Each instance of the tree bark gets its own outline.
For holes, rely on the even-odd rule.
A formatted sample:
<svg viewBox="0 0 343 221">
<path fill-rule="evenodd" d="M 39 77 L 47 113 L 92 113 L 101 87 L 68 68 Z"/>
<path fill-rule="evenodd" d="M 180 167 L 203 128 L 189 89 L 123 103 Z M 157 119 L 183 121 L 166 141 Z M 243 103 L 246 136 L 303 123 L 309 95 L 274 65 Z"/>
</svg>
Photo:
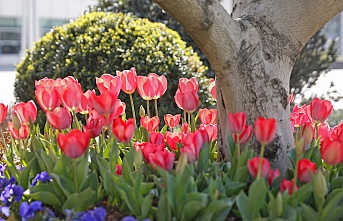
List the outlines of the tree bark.
<svg viewBox="0 0 343 221">
<path fill-rule="evenodd" d="M 260 116 L 276 119 L 278 124 L 277 134 L 273 142 L 266 147 L 265 156 L 271 161 L 273 166 L 283 173 L 290 164 L 287 154 L 294 144 L 289 117 L 290 113 L 290 108 L 288 100 L 290 75 L 297 56 L 301 49 L 314 33 L 338 13 L 343 10 L 343 1 L 333 0 L 235 0 L 232 15 L 227 13 L 218 0 L 155 0 L 159 5 L 181 23 L 203 51 L 215 71 L 217 92 L 218 124 L 218 148 L 221 159 L 227 159 L 226 135 L 227 131 L 227 113 L 242 111 L 247 113 L 247 123 L 253 126 L 255 119 Z M 250 145 L 259 153 L 259 143 L 253 138 Z"/>
</svg>

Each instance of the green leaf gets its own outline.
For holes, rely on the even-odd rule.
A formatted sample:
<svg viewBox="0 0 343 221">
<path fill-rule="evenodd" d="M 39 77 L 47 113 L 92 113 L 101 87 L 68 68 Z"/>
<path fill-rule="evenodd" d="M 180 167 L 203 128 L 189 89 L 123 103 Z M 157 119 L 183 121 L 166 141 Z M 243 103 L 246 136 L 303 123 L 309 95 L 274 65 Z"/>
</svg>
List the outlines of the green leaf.
<svg viewBox="0 0 343 221">
<path fill-rule="evenodd" d="M 141 218 L 143 219 L 147 217 L 148 217 L 150 211 L 152 206 L 153 198 L 154 197 L 153 194 L 148 194 L 144 199 L 141 205 Z"/>
<path fill-rule="evenodd" d="M 32 167 L 35 163 L 36 162 L 36 158 L 32 158 L 30 162 L 27 165 L 23 171 L 20 171 L 21 175 L 20 173 L 20 180 L 19 185 L 23 187 L 24 190 L 28 189 L 29 184 L 29 180 L 30 172 Z"/>
<path fill-rule="evenodd" d="M 256 179 L 251 185 L 249 189 L 249 199 L 251 203 L 252 209 L 253 218 L 257 218 L 260 217 L 260 213 L 259 212 L 263 205 L 262 202 L 264 202 L 266 197 L 267 189 L 266 181 L 264 179 L 260 178 L 258 179 Z"/>
<path fill-rule="evenodd" d="M 53 181 L 57 183 L 63 192 L 64 194 L 67 198 L 73 193 L 74 193 L 74 183 L 70 180 L 67 178 L 63 176 L 60 176 L 54 173 L 52 173 Z"/>
<path fill-rule="evenodd" d="M 318 168 L 322 167 L 323 161 L 322 163 L 322 158 L 318 147 L 316 146 L 317 147 L 312 147 L 313 151 L 312 155 L 312 159 L 316 164 L 316 168 Z"/>
<path fill-rule="evenodd" d="M 233 180 L 239 182 L 246 183 L 249 176 L 249 174 L 248 167 L 246 166 L 242 166 L 244 167 L 240 167 L 237 171 L 235 175 Z"/>
<path fill-rule="evenodd" d="M 294 199 L 296 204 L 294 205 L 297 206 L 299 205 L 303 202 L 310 197 L 313 191 L 313 187 L 312 183 L 308 183 L 302 186 L 296 191 L 292 194 L 292 199 Z"/>
<path fill-rule="evenodd" d="M 200 173 L 205 170 L 208 166 L 209 162 L 209 148 L 208 144 L 205 144 L 201 150 L 198 158 L 197 165 L 197 172 Z"/>
<path fill-rule="evenodd" d="M 297 149 L 293 148 L 288 152 L 288 155 L 291 161 L 293 168 L 295 167 L 296 157 L 297 153 L 296 155 L 296 150 Z"/>
<path fill-rule="evenodd" d="M 172 217 L 171 208 L 167 198 L 167 194 L 165 190 L 162 190 L 161 193 L 160 198 L 158 203 L 158 207 L 156 217 L 157 221 L 171 221 L 172 219 Z"/>
<path fill-rule="evenodd" d="M 238 196 L 237 195 L 236 203 L 240 214 L 244 221 L 245 220 L 251 220 L 253 219 L 252 212 L 252 207 L 253 207 L 251 202 L 246 194 L 245 194 L 242 190 Z"/>
<path fill-rule="evenodd" d="M 62 202 L 59 200 L 58 196 L 57 196 L 51 192 L 45 191 L 41 191 L 31 194 L 29 194 L 29 196 L 31 199 L 40 201 L 45 204 L 50 205 L 61 207 L 62 206 Z"/>
<path fill-rule="evenodd" d="M 82 156 L 77 163 L 77 181 L 79 185 L 86 179 L 88 172 L 88 154 L 86 154 Z"/>
<path fill-rule="evenodd" d="M 92 173 L 85 179 L 83 181 L 80 185 L 79 190 L 81 192 L 87 188 L 88 187 L 90 187 L 92 190 L 97 191 L 98 185 L 98 177 L 96 173 L 94 172 Z"/>
<path fill-rule="evenodd" d="M 206 206 L 205 209 L 202 210 L 197 217 L 197 221 L 219 220 L 225 220 L 228 214 L 229 214 L 234 203 L 234 200 L 233 200 L 229 198 L 223 198 L 225 199 L 217 200 L 213 201 Z"/>
<path fill-rule="evenodd" d="M 231 162 L 232 164 L 236 159 L 233 158 L 236 148 L 236 145 L 231 135 L 227 133 L 227 137 L 226 135 L 227 140 L 228 154 L 228 158 Z"/>
<path fill-rule="evenodd" d="M 245 183 L 233 181 L 230 181 L 225 184 L 225 190 L 226 196 L 230 197 L 231 196 L 237 195 L 242 189 L 244 189 L 247 184 Z"/>
<path fill-rule="evenodd" d="M 202 202 L 193 200 L 186 203 L 185 204 L 183 207 L 183 209 L 181 217 L 181 221 L 183 221 L 194 220 L 195 218 L 198 214 L 204 207 L 203 203 Z"/>
<path fill-rule="evenodd" d="M 90 188 L 88 188 L 83 191 L 78 193 L 74 193 L 69 196 L 63 205 L 62 210 L 63 211 L 65 211 L 65 209 L 68 209 L 76 211 L 83 211 L 95 205 L 96 199 L 95 195 L 95 191 Z"/>
<path fill-rule="evenodd" d="M 332 179 L 331 184 L 330 186 L 331 190 L 339 189 L 343 187 L 343 177 L 341 176 L 339 177 L 335 177 L 337 178 Z"/>
<path fill-rule="evenodd" d="M 325 206 L 323 210 L 320 218 L 324 221 L 325 220 L 338 220 L 338 218 L 343 216 L 342 204 L 343 194 L 343 189 L 335 189 L 337 190 L 333 190 L 326 199 Z M 337 213 L 335 214 L 334 215 L 334 210 Z M 335 210 L 338 209 L 338 211 Z"/>
</svg>

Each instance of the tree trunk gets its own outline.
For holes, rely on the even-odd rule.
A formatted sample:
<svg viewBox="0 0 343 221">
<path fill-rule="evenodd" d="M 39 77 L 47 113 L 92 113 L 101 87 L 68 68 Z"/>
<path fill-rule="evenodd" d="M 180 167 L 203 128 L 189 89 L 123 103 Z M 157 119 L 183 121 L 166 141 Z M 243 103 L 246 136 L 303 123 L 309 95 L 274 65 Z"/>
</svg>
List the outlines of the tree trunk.
<svg viewBox="0 0 343 221">
<path fill-rule="evenodd" d="M 247 112 L 247 123 L 252 126 L 257 117 L 276 118 L 278 126 L 276 137 L 266 148 L 265 156 L 271 161 L 273 166 L 283 173 L 290 164 L 287 153 L 294 145 L 292 130 L 289 119 L 290 111 L 288 96 L 289 92 L 289 81 L 293 65 L 301 49 L 314 33 L 339 12 L 343 10 L 343 1 L 331 0 L 235 0 L 233 14 L 229 15 L 217 0 L 154 0 L 183 25 L 185 29 L 198 44 L 210 62 L 215 72 L 217 92 L 218 124 L 218 148 L 221 159 L 227 159 L 227 146 L 226 142 L 227 124 L 227 112 Z M 249 145 L 258 153 L 260 145 L 253 137 Z"/>
</svg>

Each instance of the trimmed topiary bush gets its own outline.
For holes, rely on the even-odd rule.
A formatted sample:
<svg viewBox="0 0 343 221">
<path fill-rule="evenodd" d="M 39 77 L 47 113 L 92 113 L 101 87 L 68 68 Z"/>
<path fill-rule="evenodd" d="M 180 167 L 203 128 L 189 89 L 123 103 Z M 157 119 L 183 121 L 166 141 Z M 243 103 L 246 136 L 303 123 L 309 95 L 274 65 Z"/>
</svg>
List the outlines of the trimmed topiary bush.
<svg viewBox="0 0 343 221">
<path fill-rule="evenodd" d="M 68 24 L 54 28 L 34 44 L 33 49 L 28 51 L 25 57 L 17 66 L 17 75 L 15 83 L 15 94 L 18 100 L 27 101 L 34 98 L 34 82 L 45 77 L 56 79 L 71 75 L 78 79 L 84 90 L 95 88 L 95 77 L 99 77 L 105 73 L 115 75 L 117 70 L 121 71 L 135 67 L 138 75 L 146 75 L 150 73 L 156 73 L 160 75 L 165 75 L 168 81 L 168 90 L 159 100 L 159 108 L 160 116 L 169 113 L 175 114 L 181 112 L 176 105 L 173 98 L 177 89 L 178 80 L 182 77 L 189 78 L 195 76 L 199 83 L 200 107 L 209 106 L 210 96 L 207 89 L 209 81 L 204 74 L 208 67 L 203 66 L 196 53 L 182 41 L 178 33 L 168 28 L 164 24 L 151 22 L 146 19 L 141 19 L 129 14 L 115 13 L 94 12 L 82 16 Z M 134 95 L 136 105 L 140 103 L 145 104 L 136 91 Z M 128 104 L 127 108 L 131 108 L 126 94 L 121 93 L 120 98 Z M 130 111 L 126 113 L 131 116 Z"/>
</svg>

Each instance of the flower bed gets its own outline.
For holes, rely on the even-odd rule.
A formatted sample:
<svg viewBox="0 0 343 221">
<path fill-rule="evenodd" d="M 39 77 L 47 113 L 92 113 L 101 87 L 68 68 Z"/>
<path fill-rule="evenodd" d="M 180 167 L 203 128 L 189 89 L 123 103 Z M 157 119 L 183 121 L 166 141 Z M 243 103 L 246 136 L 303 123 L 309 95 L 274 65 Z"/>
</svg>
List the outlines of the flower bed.
<svg viewBox="0 0 343 221">
<path fill-rule="evenodd" d="M 158 100 L 166 92 L 167 82 L 164 76 L 153 74 L 138 77 L 133 67 L 114 76 L 105 74 L 96 80 L 99 96 L 93 89 L 83 92 L 80 84 L 72 77 L 54 80 L 47 78 L 37 81 L 35 94 L 39 105 L 46 112 L 47 122 L 43 129 L 34 124 L 37 115 L 37 106 L 33 101 L 17 103 L 12 109 L 12 119 L 8 124 L 11 140 L 2 132 L 2 144 L 5 149 L 4 158 L 5 166 L 1 167 L 0 181 L 1 195 L 1 211 L 3 219 L 42 220 L 234 220 L 271 220 L 275 219 L 300 220 L 338 220 L 343 218 L 343 213 L 340 207 L 343 201 L 343 171 L 342 167 L 343 151 L 343 123 L 331 129 L 325 122 L 332 110 L 331 102 L 315 98 L 309 106 L 295 106 L 290 117 L 294 130 L 295 144 L 289 155 L 293 166 L 282 177 L 277 169 L 271 169 L 269 162 L 262 155 L 274 137 L 277 126 L 276 119 L 257 118 L 254 125 L 247 125 L 245 113 L 228 113 L 228 157 L 231 162 L 217 162 L 217 144 L 216 109 L 201 109 L 194 115 L 198 108 L 198 82 L 194 79 L 181 78 L 174 98 L 178 107 L 183 110 L 183 114 L 162 116 L 166 125 L 159 129 Z M 117 98 L 121 90 L 129 95 L 133 114 L 134 110 L 132 95 L 136 90 L 147 103 L 146 107 L 140 107 L 140 119 L 125 117 L 126 105 Z M 261 156 L 257 156 L 248 146 L 252 131 L 261 145 Z M 5 122 L 8 107 L 0 103 L 0 123 Z M 213 80 L 209 88 L 215 100 L 215 85 Z M 86 116 L 84 122 L 77 119 L 82 115 Z M 149 110 L 152 101 L 154 111 Z"/>
</svg>

